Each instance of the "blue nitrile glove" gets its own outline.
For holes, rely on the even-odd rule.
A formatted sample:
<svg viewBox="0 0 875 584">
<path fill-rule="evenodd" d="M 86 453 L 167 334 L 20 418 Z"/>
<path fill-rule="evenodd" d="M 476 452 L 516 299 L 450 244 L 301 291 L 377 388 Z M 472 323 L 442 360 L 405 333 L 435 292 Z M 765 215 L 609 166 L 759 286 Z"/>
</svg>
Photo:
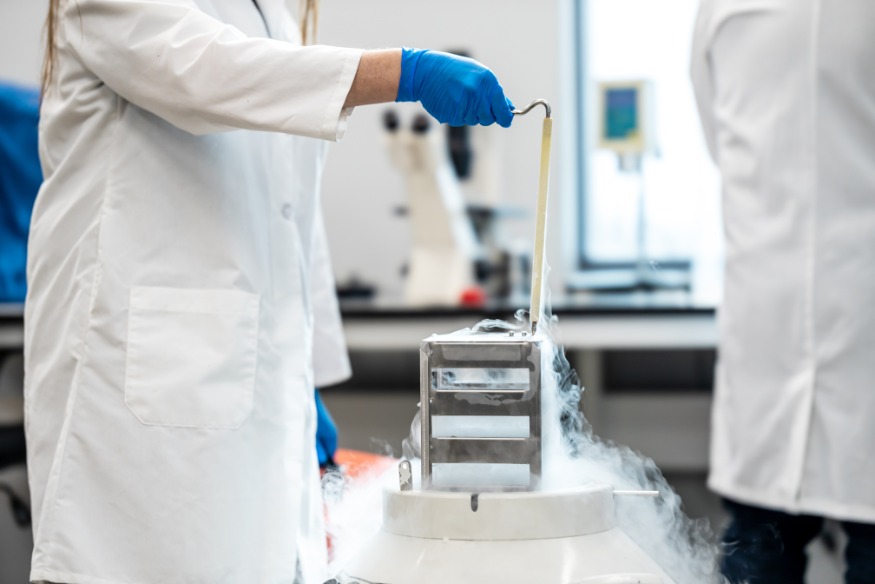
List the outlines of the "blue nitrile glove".
<svg viewBox="0 0 875 584">
<path fill-rule="evenodd" d="M 452 126 L 479 125 L 487 126 L 497 122 L 502 127 L 509 128 L 513 119 L 513 105 L 504 95 L 503 89 L 492 71 L 475 60 L 437 51 L 402 48 L 401 74 L 397 102 L 421 102 L 426 111 L 442 123 L 447 123 Z"/>
<path fill-rule="evenodd" d="M 333 458 L 336 452 L 338 436 L 336 425 L 324 404 L 321 398 L 318 388 L 315 389 L 315 399 L 317 411 L 317 425 L 316 440 L 317 454 L 320 467 L 334 464 Z"/>
</svg>

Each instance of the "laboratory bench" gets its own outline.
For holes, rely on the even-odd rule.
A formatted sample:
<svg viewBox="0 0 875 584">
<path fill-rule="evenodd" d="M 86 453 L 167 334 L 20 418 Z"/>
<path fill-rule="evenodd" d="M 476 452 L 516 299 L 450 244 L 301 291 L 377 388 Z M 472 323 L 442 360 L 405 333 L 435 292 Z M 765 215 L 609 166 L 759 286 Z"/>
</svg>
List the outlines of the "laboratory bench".
<svg viewBox="0 0 875 584">
<path fill-rule="evenodd" d="M 643 293 L 580 295 L 554 300 L 553 311 L 559 320 L 554 332 L 585 388 L 582 406 L 596 433 L 645 453 L 665 469 L 678 472 L 703 472 L 707 469 L 710 410 L 718 332 L 714 307 L 694 305 L 685 295 Z M 513 321 L 513 315 L 524 303 L 496 303 L 477 308 L 469 307 L 414 309 L 393 301 L 353 301 L 341 301 L 344 331 L 354 372 L 351 380 L 323 391 L 323 396 L 343 429 L 341 443 L 349 447 L 376 449 L 387 442 L 397 453 L 418 401 L 419 366 L 418 349 L 421 341 L 429 336 L 469 328 L 485 318 Z M 372 441 L 375 428 L 379 428 L 379 444 Z"/>
<path fill-rule="evenodd" d="M 554 303 L 553 312 L 558 318 L 557 338 L 567 350 L 638 348 L 688 348 L 711 349 L 716 348 L 717 332 L 714 307 L 690 304 L 682 297 L 646 294 L 575 296 Z M 511 321 L 516 310 L 528 308 L 520 303 L 493 303 L 484 307 L 412 308 L 393 301 L 355 301 L 340 301 L 346 339 L 351 350 L 375 350 L 417 348 L 421 340 L 435 333 L 447 333 L 469 327 L 484 319 L 501 319 Z"/>
<path fill-rule="evenodd" d="M 707 468 L 709 422 L 717 337 L 715 308 L 691 304 L 684 297 L 642 294 L 575 296 L 554 301 L 554 312 L 558 318 L 557 336 L 585 388 L 582 406 L 596 433 L 646 453 L 665 469 L 700 472 Z M 344 330 L 354 371 L 353 379 L 323 391 L 323 396 L 341 428 L 341 446 L 375 451 L 374 437 L 399 452 L 401 439 L 406 436 L 418 399 L 419 342 L 433 334 L 451 332 L 474 325 L 484 319 L 511 319 L 522 303 L 496 303 L 481 307 L 415 309 L 389 300 L 341 302 Z M 23 305 L 0 305 L 0 369 L 8 356 L 20 354 L 23 346 Z"/>
<path fill-rule="evenodd" d="M 558 338 L 568 350 L 638 348 L 696 348 L 707 349 L 716 347 L 717 333 L 714 308 L 696 305 L 679 300 L 662 300 L 651 295 L 605 295 L 592 298 L 573 298 L 554 305 L 554 313 L 559 319 Z M 340 301 L 348 347 L 357 351 L 418 348 L 420 341 L 434 333 L 445 333 L 472 326 L 483 319 L 499 319 L 512 320 L 515 310 L 526 307 L 518 303 L 493 303 L 484 307 L 412 308 L 393 301 Z M 23 323 L 23 304 L 0 304 L 0 351 L 21 349 L 24 340 Z"/>
</svg>

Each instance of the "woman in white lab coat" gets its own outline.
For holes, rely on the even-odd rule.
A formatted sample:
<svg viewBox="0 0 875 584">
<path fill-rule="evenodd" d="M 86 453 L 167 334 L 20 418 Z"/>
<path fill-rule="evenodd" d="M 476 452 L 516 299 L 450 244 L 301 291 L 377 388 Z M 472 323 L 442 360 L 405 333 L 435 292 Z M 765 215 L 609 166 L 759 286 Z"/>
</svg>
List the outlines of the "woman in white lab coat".
<svg viewBox="0 0 875 584">
<path fill-rule="evenodd" d="M 323 582 L 326 558 L 315 444 L 314 383 L 339 380 L 349 366 L 342 360 L 314 371 L 311 361 L 321 346 L 342 346 L 317 195 L 327 143 L 343 136 L 351 106 L 395 100 L 418 101 L 442 122 L 510 125 L 511 106 L 491 72 L 472 60 L 412 49 L 367 52 L 323 46 L 302 47 L 302 36 L 283 0 L 51 0 L 39 150 L 46 179 L 36 202 L 30 235 L 26 319 L 26 424 L 34 523 L 33 580 L 85 584 Z"/>
<path fill-rule="evenodd" d="M 823 517 L 841 520 L 849 536 L 847 582 L 875 582 L 875 242 L 875 3 L 868 0 L 702 0 L 693 42 L 692 75 L 708 145 L 722 172 L 726 250 L 725 298 L 718 314 L 721 334 L 713 421 L 709 486 L 726 498 L 735 519 L 725 538 L 729 546 L 723 567 L 733 582 L 800 582 L 805 568 L 804 546 L 819 533 Z"/>
</svg>

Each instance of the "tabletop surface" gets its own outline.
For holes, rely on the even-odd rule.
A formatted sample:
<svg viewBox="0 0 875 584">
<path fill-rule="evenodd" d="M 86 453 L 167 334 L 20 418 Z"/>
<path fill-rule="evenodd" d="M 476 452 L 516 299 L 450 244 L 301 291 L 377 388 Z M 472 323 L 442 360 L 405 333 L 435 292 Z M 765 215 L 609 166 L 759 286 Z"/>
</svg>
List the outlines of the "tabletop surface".
<svg viewBox="0 0 875 584">
<path fill-rule="evenodd" d="M 554 297 L 552 313 L 558 316 L 611 315 L 713 315 L 716 308 L 712 305 L 697 304 L 685 293 L 651 293 L 610 294 L 582 294 Z M 475 307 L 410 307 L 395 299 L 357 300 L 341 300 L 340 305 L 344 318 L 407 318 L 456 317 L 461 316 L 491 318 L 507 318 L 519 310 L 528 310 L 528 298 L 511 300 L 492 301 L 483 306 Z"/>
<path fill-rule="evenodd" d="M 578 295 L 556 298 L 552 312 L 558 319 L 557 340 L 569 348 L 589 349 L 612 348 L 715 347 L 717 343 L 717 327 L 714 307 L 696 304 L 685 294 L 634 293 Z M 342 300 L 340 304 L 347 344 L 351 350 L 404 350 L 418 348 L 420 341 L 436 333 L 443 334 L 470 327 L 485 319 L 501 319 L 513 322 L 515 311 L 527 309 L 525 299 L 490 303 L 479 307 L 411 307 L 389 299 L 371 300 Z M 23 304 L 0 304 L 0 348 L 15 349 L 23 346 Z"/>
</svg>

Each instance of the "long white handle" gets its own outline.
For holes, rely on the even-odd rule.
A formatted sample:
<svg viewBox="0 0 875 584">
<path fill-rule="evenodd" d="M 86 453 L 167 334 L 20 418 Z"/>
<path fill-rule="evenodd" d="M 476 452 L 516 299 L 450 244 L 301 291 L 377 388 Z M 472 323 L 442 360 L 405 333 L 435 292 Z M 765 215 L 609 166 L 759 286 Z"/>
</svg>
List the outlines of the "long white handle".
<svg viewBox="0 0 875 584">
<path fill-rule="evenodd" d="M 540 319 L 542 300 L 546 230 L 547 209 L 552 133 L 552 118 L 546 117 L 543 122 L 540 169 L 539 179 L 535 242 L 533 265 L 530 316 L 534 333 Z"/>
</svg>

